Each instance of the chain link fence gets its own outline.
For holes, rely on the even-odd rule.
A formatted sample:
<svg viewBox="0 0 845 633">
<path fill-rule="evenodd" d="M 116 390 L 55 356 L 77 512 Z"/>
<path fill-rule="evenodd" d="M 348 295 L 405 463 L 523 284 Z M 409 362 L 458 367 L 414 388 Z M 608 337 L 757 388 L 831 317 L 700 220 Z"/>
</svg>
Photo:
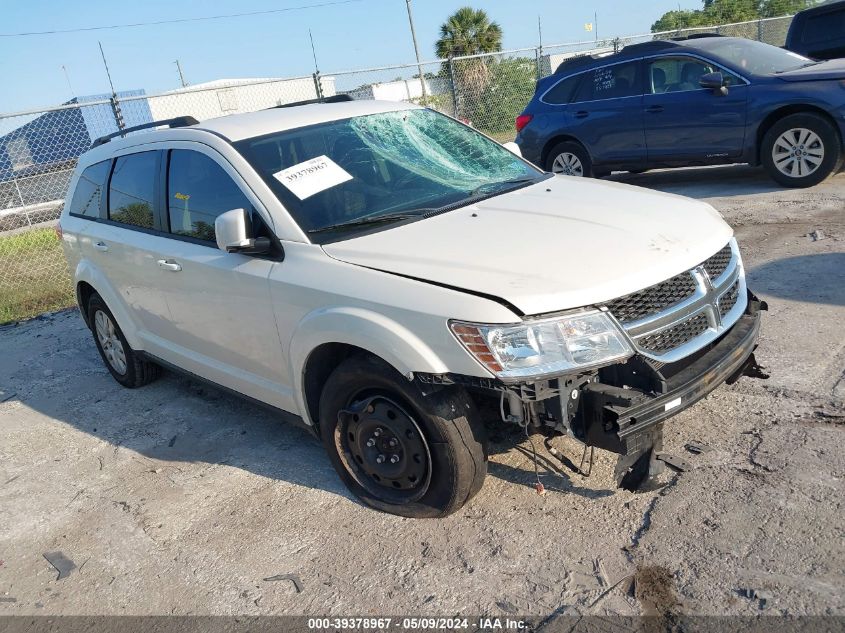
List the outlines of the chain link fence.
<svg viewBox="0 0 845 633">
<path fill-rule="evenodd" d="M 782 47 L 792 16 L 709 27 L 698 27 L 667 32 L 519 49 L 488 54 L 408 64 L 278 79 L 220 80 L 148 96 L 142 90 L 74 99 L 57 107 L 0 115 L 0 324 L 73 304 L 71 280 L 54 227 L 60 214 L 76 162 L 96 138 L 135 125 L 186 115 L 202 120 L 230 114 L 255 111 L 289 103 L 347 93 L 357 99 L 399 100 L 425 105 L 465 121 L 502 143 L 514 139 L 514 119 L 530 100 L 538 79 L 549 75 L 564 61 L 575 56 L 616 51 L 635 43 L 709 32 L 758 40 Z"/>
</svg>

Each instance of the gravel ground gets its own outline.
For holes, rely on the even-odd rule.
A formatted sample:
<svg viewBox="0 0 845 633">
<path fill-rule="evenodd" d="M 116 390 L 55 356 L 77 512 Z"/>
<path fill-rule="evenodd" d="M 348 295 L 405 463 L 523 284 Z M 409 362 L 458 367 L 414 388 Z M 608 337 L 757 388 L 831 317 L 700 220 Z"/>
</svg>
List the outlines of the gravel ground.
<svg viewBox="0 0 845 633">
<path fill-rule="evenodd" d="M 549 494 L 537 496 L 528 443 L 518 433 L 496 432 L 486 486 L 468 506 L 448 519 L 413 521 L 362 508 L 343 488 L 317 440 L 252 405 L 170 373 L 152 386 L 133 391 L 120 388 L 107 373 L 79 316 L 71 310 L 0 329 L 0 427 L 0 614 L 476 614 L 556 616 L 571 614 L 734 614 L 845 615 L 845 541 L 843 533 L 845 398 L 845 174 L 804 192 L 778 189 L 757 169 L 730 167 L 613 176 L 617 180 L 709 200 L 737 230 L 752 288 L 770 304 L 757 358 L 772 374 L 767 382 L 745 378 L 717 392 L 666 423 L 666 451 L 687 457 L 694 469 L 682 474 L 665 473 L 657 490 L 636 493 L 612 488 L 613 456 L 601 453 L 590 478 L 556 470 L 541 450 L 541 476 Z M 61 581 L 42 553 L 60 550 L 79 568 Z M 577 463 L 581 453 L 574 441 L 558 438 L 555 443 Z M 302 593 L 289 582 L 262 579 L 292 572 L 302 578 Z M 713 451 L 693 456 L 683 449 L 691 439 L 707 444 Z"/>
</svg>

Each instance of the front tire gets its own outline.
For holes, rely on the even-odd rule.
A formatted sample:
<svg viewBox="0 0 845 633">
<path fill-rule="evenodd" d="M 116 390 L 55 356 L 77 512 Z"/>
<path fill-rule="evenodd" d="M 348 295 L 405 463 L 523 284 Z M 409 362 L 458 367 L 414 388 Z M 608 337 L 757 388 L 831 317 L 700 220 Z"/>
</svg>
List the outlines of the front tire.
<svg viewBox="0 0 845 633">
<path fill-rule="evenodd" d="M 761 160 L 769 175 L 777 182 L 786 187 L 803 188 L 819 184 L 839 168 L 842 157 L 842 142 L 837 132 L 831 123 L 820 115 L 809 113 L 801 113 L 785 117 L 773 125 L 764 136 L 761 147 Z"/>
<path fill-rule="evenodd" d="M 324 386 L 319 405 L 319 421 L 321 438 L 334 468 L 350 491 L 366 505 L 388 513 L 414 518 L 444 517 L 458 510 L 478 492 L 486 475 L 485 434 L 473 402 L 465 390 L 451 386 L 425 396 L 416 383 L 409 382 L 383 361 L 367 354 L 349 357 L 335 369 Z"/>
<path fill-rule="evenodd" d="M 111 312 L 99 295 L 95 293 L 90 298 L 87 306 L 88 318 L 97 348 L 107 368 L 115 380 L 122 385 L 129 388 L 135 388 L 143 386 L 157 379 L 161 374 L 161 366 L 143 359 L 130 347 Z"/>
<path fill-rule="evenodd" d="M 545 170 L 556 174 L 583 177 L 594 177 L 591 157 L 585 148 L 579 143 L 572 141 L 565 141 L 558 144 L 550 151 L 546 160 Z"/>
</svg>

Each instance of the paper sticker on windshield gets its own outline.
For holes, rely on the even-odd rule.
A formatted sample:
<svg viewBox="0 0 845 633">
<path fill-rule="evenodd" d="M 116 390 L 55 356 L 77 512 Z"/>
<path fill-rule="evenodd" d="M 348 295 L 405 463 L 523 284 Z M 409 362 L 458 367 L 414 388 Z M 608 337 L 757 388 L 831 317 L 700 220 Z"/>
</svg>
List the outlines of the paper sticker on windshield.
<svg viewBox="0 0 845 633">
<path fill-rule="evenodd" d="M 298 164 L 273 174 L 275 178 L 291 191 L 295 195 L 302 200 L 352 179 L 351 175 L 325 155 Z"/>
</svg>

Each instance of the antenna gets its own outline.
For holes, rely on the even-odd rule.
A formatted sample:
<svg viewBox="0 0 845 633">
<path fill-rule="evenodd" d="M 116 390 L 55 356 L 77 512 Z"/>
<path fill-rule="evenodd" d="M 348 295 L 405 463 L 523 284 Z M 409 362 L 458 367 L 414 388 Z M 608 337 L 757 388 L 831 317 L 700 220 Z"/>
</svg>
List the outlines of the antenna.
<svg viewBox="0 0 845 633">
<path fill-rule="evenodd" d="M 538 26 L 539 44 L 539 48 L 542 49 L 542 34 L 541 17 L 542 16 L 538 15 Z"/>
<path fill-rule="evenodd" d="M 184 78 L 180 62 L 177 58 L 174 62 L 176 65 L 178 72 L 180 80 L 181 85 L 183 88 L 188 86 Z"/>
<path fill-rule="evenodd" d="M 106 71 L 112 94 L 110 100 L 114 118 L 118 128 L 118 130 L 124 130 L 126 126 L 125 125 L 115 89 L 112 80 L 101 42 L 97 41 L 99 46 Z"/>
<path fill-rule="evenodd" d="M 67 70 L 65 65 L 62 65 L 61 67 L 63 71 L 70 91 L 71 97 L 75 97 L 76 96 L 70 80 L 68 71 Z"/>
<path fill-rule="evenodd" d="M 107 75 L 108 80 L 111 88 L 112 95 L 116 97 L 116 94 L 112 80 L 107 62 L 101 42 L 97 41 L 99 46 Z"/>
<path fill-rule="evenodd" d="M 316 73 L 319 74 L 319 70 L 314 42 L 313 36 L 310 27 L 309 29 L 309 36 L 311 44 L 313 59 L 314 59 L 315 69 Z"/>
</svg>

